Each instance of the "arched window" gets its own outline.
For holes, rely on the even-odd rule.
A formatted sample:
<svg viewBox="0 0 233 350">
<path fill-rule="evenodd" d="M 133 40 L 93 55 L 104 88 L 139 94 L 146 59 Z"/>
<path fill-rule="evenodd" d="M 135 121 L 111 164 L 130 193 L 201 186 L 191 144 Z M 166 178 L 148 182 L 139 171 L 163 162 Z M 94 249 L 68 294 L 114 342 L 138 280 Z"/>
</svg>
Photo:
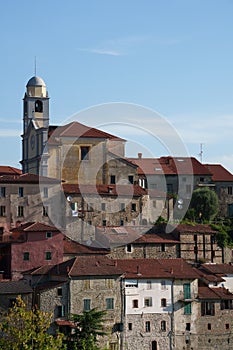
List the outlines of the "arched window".
<svg viewBox="0 0 233 350">
<path fill-rule="evenodd" d="M 35 103 L 35 112 L 43 112 L 43 105 L 42 101 L 38 100 L 36 100 Z"/>
<path fill-rule="evenodd" d="M 154 350 L 158 350 L 157 343 L 158 342 L 154 340 L 153 342 L 152 340 L 152 345 L 151 349 Z"/>
</svg>

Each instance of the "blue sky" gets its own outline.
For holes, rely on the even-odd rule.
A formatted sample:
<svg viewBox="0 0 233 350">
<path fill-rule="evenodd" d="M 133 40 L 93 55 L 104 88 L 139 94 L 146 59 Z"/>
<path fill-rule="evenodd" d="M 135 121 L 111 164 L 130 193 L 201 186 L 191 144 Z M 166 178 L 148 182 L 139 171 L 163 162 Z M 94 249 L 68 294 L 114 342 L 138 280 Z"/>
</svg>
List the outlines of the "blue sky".
<svg viewBox="0 0 233 350">
<path fill-rule="evenodd" d="M 34 2 L 25 0 L 17 1 L 0 1 L 0 26 L 1 48 L 0 62 L 1 76 L 0 141 L 1 149 L 0 164 L 18 166 L 21 158 L 22 102 L 26 83 L 34 74 L 34 56 L 37 61 L 37 74 L 45 80 L 50 96 L 50 119 L 52 124 L 60 124 L 79 111 L 95 105 L 112 102 L 122 102 L 140 105 L 156 111 L 165 118 L 179 134 L 188 150 L 189 154 L 198 158 L 201 143 L 203 143 L 203 163 L 220 163 L 233 172 L 233 151 L 232 147 L 233 119 L 233 2 L 229 0 L 147 0 L 120 0 L 116 1 L 102 0 L 83 1 L 75 0 L 62 1 L 56 0 Z M 136 156 L 140 146 L 148 141 L 144 134 L 139 136 L 115 126 L 114 133 L 127 139 L 138 140 L 138 146 L 129 150 L 129 156 Z M 166 155 L 159 147 L 153 146 L 152 154 L 156 156 Z M 91 126 L 94 119 L 88 119 L 79 121 Z M 151 125 L 142 118 L 142 124 L 149 130 Z M 99 125 L 97 119 L 94 126 Z"/>
</svg>

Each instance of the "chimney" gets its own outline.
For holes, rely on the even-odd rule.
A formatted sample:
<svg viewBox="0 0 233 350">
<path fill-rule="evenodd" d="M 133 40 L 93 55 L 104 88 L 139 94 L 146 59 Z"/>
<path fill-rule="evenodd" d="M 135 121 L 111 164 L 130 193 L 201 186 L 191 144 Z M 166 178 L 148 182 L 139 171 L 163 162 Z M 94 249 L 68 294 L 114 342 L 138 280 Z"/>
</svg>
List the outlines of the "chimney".
<svg viewBox="0 0 233 350">
<path fill-rule="evenodd" d="M 140 153 L 142 152 L 138 153 L 138 159 L 142 159 L 142 153 Z"/>
</svg>

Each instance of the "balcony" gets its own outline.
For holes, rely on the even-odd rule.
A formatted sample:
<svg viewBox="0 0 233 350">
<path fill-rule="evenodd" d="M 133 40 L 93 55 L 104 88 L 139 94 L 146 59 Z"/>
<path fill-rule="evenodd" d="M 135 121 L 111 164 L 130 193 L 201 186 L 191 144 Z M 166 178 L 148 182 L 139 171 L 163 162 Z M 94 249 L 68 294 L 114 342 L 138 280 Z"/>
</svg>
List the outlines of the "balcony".
<svg viewBox="0 0 233 350">
<path fill-rule="evenodd" d="M 189 302 L 194 301 L 196 299 L 197 295 L 192 292 L 188 293 L 184 293 L 183 291 L 179 291 L 181 292 L 177 295 L 177 299 L 178 301 Z"/>
</svg>

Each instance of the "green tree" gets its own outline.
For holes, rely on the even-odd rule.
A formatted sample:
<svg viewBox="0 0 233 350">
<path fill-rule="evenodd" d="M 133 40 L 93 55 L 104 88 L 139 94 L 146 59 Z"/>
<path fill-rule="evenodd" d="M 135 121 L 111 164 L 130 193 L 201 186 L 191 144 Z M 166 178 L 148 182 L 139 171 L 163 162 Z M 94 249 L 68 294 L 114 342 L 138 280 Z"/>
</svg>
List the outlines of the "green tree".
<svg viewBox="0 0 233 350">
<path fill-rule="evenodd" d="M 71 320 L 75 325 L 75 333 L 72 338 L 72 342 L 69 343 L 69 348 L 73 349 L 84 350 L 98 350 L 97 343 L 97 337 L 107 335 L 104 331 L 104 316 L 106 315 L 106 311 L 99 311 L 94 308 L 88 311 L 85 311 L 81 314 L 71 314 Z"/>
<path fill-rule="evenodd" d="M 59 333 L 54 337 L 48 334 L 47 331 L 51 323 L 51 314 L 43 312 L 36 308 L 28 310 L 25 303 L 20 296 L 18 296 L 14 305 L 7 313 L 1 315 L 0 322 L 0 329 L 1 333 L 0 342 L 0 349 L 9 350 L 52 350 L 65 349 L 62 343 L 63 341 L 63 335 Z"/>
<path fill-rule="evenodd" d="M 189 209 L 191 209 L 192 215 L 195 219 L 197 221 L 209 221 L 214 218 L 217 214 L 219 209 L 218 200 L 217 194 L 212 190 L 208 189 L 210 188 L 204 187 L 206 188 L 202 188 L 194 190 L 193 193 Z"/>
</svg>

